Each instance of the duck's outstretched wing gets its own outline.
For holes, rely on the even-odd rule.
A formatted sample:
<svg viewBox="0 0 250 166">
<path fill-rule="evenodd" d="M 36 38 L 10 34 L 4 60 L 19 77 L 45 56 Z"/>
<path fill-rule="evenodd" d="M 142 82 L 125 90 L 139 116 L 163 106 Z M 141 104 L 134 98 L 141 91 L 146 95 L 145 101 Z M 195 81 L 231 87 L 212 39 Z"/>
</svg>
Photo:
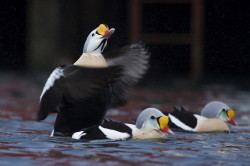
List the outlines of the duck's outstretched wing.
<svg viewBox="0 0 250 166">
<path fill-rule="evenodd" d="M 141 43 L 137 43 L 139 44 L 135 44 L 123 47 L 117 51 L 110 52 L 109 54 L 105 55 L 106 61 L 107 59 L 108 66 L 115 66 L 117 65 L 122 67 L 122 73 L 118 80 L 117 78 L 115 85 L 114 83 L 113 87 L 113 92 L 112 101 L 110 106 L 113 107 L 119 106 L 125 104 L 127 96 L 126 95 L 128 90 L 135 84 L 139 81 L 146 72 L 149 67 L 149 63 L 148 65 L 150 54 Z"/>
<path fill-rule="evenodd" d="M 104 88 L 109 82 L 114 80 L 119 77 L 122 70 L 120 66 L 115 66 L 107 68 L 86 68 L 73 65 L 65 65 L 56 68 L 51 74 L 48 79 L 44 87 L 40 97 L 40 108 L 37 115 L 37 120 L 42 120 L 46 118 L 49 113 L 58 112 L 58 108 L 62 104 L 62 100 L 66 99 L 68 101 L 73 101 L 82 100 L 92 95 L 102 88 Z"/>
</svg>

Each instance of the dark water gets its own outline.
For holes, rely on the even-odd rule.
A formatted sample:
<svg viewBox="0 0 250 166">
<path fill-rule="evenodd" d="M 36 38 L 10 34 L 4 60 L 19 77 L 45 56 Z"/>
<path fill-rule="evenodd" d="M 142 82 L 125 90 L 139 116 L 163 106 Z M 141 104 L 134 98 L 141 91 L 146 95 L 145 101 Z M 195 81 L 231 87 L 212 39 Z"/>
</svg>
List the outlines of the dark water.
<svg viewBox="0 0 250 166">
<path fill-rule="evenodd" d="M 50 138 L 49 133 L 53 126 L 47 122 L 39 122 L 15 120 L 0 119 L 0 166 L 18 165 L 22 166 L 37 165 L 99 165 L 103 164 L 110 165 L 238 165 L 249 165 L 250 161 L 250 126 L 245 126 L 233 127 L 231 133 L 190 133 L 176 132 L 175 135 L 169 135 L 168 139 L 164 140 L 154 140 L 138 141 L 132 140 L 124 141 L 98 140 L 85 142 L 72 140 L 67 138 Z"/>
</svg>

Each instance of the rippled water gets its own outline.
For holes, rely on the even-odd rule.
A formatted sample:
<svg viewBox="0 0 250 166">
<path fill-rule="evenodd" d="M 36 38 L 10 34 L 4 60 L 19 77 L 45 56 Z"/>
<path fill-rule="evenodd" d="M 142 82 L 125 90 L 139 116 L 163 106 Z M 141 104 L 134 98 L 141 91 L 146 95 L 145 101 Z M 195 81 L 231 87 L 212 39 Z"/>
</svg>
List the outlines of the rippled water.
<svg viewBox="0 0 250 166">
<path fill-rule="evenodd" d="M 99 140 L 84 142 L 67 138 L 49 137 L 50 132 L 53 128 L 54 117 L 53 116 L 42 122 L 35 122 L 32 118 L 36 113 L 38 105 L 38 100 L 43 85 L 37 84 L 33 78 L 7 74 L 8 75 L 0 75 L 0 158 L 0 166 L 22 166 L 45 165 L 49 166 L 80 165 L 147 165 L 188 165 L 196 166 L 233 165 L 237 166 L 242 165 L 249 166 L 250 160 L 250 91 L 239 91 L 235 86 L 205 86 L 198 91 L 194 91 L 178 89 L 171 90 L 165 89 L 156 90 L 146 89 L 136 89 L 130 92 L 128 104 L 121 109 L 117 110 L 109 110 L 107 117 L 119 121 L 132 123 L 129 119 L 135 119 L 142 109 L 148 107 L 156 107 L 163 111 L 168 111 L 172 109 L 172 105 L 179 104 L 183 105 L 189 110 L 198 112 L 206 103 L 212 100 L 219 100 L 228 103 L 236 112 L 236 120 L 240 125 L 237 127 L 233 127 L 231 133 L 201 133 L 175 132 L 175 135 L 169 135 L 168 139 L 164 140 L 157 140 L 137 141 L 133 140 L 123 141 Z"/>
<path fill-rule="evenodd" d="M 45 122 L 41 123 L 39 122 L 15 120 L 0 119 L 0 166 L 19 165 L 23 166 L 36 165 L 96 165 L 100 164 L 115 165 L 202 165 L 249 165 L 250 161 L 250 126 L 245 126 L 233 127 L 231 133 L 201 133 L 175 132 L 175 135 L 169 135 L 168 139 L 164 140 L 155 140 L 137 141 L 133 140 L 123 141 L 99 140 L 84 142 L 71 139 L 58 137 L 50 138 L 49 133 L 53 126 Z"/>
</svg>

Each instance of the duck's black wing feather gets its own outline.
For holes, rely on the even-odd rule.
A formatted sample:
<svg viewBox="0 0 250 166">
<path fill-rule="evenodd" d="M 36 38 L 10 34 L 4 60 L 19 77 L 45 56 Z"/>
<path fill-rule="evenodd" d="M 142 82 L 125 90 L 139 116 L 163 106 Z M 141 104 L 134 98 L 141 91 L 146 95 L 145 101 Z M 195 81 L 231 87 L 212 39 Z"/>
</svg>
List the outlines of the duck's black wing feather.
<svg viewBox="0 0 250 166">
<path fill-rule="evenodd" d="M 105 57 L 109 66 L 112 66 L 117 65 L 122 67 L 123 71 L 121 77 L 119 77 L 113 87 L 113 94 L 111 103 L 110 107 L 114 107 L 122 105 L 126 103 L 127 93 L 130 88 L 139 81 L 146 72 L 149 67 L 149 63 L 148 65 L 150 54 L 145 48 L 143 44 L 139 43 L 127 46 L 121 48 L 116 51 L 111 52 L 105 55 Z"/>
<path fill-rule="evenodd" d="M 181 114 L 181 112 L 186 112 L 188 111 L 182 106 L 176 105 L 173 107 L 173 109 L 175 113 L 175 115 L 177 111 L 177 114 Z M 173 111 L 169 112 L 166 111 L 162 113 L 166 115 L 173 114 Z M 186 113 L 182 113 L 184 114 Z M 180 113 L 178 113 L 178 112 L 179 112 Z M 189 114 L 189 113 L 188 112 L 188 114 Z"/>
<path fill-rule="evenodd" d="M 101 126 L 105 128 L 121 132 L 125 132 L 130 134 L 131 136 L 132 134 L 132 129 L 123 123 L 114 121 L 104 121 L 104 122 Z"/>
<path fill-rule="evenodd" d="M 49 113 L 53 113 L 58 111 L 58 107 L 62 104 L 62 99 L 66 99 L 69 101 L 73 101 L 82 100 L 89 97 L 95 93 L 100 89 L 106 86 L 109 82 L 114 81 L 119 77 L 122 71 L 122 68 L 118 66 L 113 66 L 106 68 L 86 68 L 73 65 L 65 65 L 58 67 L 52 72 L 47 81 L 40 97 L 40 108 L 37 116 L 37 120 L 42 120 L 46 118 Z"/>
<path fill-rule="evenodd" d="M 177 119 L 184 124 L 192 128 L 195 128 L 197 124 L 197 118 L 193 115 L 196 115 L 192 112 L 189 112 L 185 110 L 182 106 L 179 108 L 178 109 L 175 105 L 174 110 L 175 111 L 168 114 L 172 115 L 175 118 Z M 169 124 L 170 128 L 178 128 L 179 124 L 177 124 L 178 122 L 172 118 L 171 120 L 171 116 L 169 116 L 170 118 L 170 122 Z"/>
<path fill-rule="evenodd" d="M 106 68 L 86 68 L 80 67 L 73 65 L 67 67 L 64 72 L 65 74 L 64 79 L 62 79 L 62 86 L 64 90 L 64 94 L 67 98 L 69 100 L 82 100 L 92 95 L 98 91 L 100 89 L 104 87 L 110 82 L 116 82 L 116 81 L 120 76 L 122 72 L 122 68 L 118 66 L 113 66 Z"/>
</svg>

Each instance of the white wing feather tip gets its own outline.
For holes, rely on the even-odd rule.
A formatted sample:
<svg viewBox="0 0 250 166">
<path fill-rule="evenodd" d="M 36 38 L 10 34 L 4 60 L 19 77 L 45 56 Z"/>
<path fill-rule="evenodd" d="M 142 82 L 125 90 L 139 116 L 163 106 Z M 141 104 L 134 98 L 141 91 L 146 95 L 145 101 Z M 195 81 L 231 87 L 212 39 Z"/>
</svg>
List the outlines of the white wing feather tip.
<svg viewBox="0 0 250 166">
<path fill-rule="evenodd" d="M 56 68 L 50 75 L 47 81 L 46 82 L 46 83 L 40 96 L 40 102 L 42 98 L 46 91 L 50 89 L 54 84 L 55 80 L 59 79 L 62 75 L 63 77 L 63 69 L 61 68 Z"/>
<path fill-rule="evenodd" d="M 79 139 L 83 136 L 87 134 L 83 132 L 85 131 L 81 131 L 79 132 L 75 132 L 72 136 L 73 139 Z"/>
</svg>

